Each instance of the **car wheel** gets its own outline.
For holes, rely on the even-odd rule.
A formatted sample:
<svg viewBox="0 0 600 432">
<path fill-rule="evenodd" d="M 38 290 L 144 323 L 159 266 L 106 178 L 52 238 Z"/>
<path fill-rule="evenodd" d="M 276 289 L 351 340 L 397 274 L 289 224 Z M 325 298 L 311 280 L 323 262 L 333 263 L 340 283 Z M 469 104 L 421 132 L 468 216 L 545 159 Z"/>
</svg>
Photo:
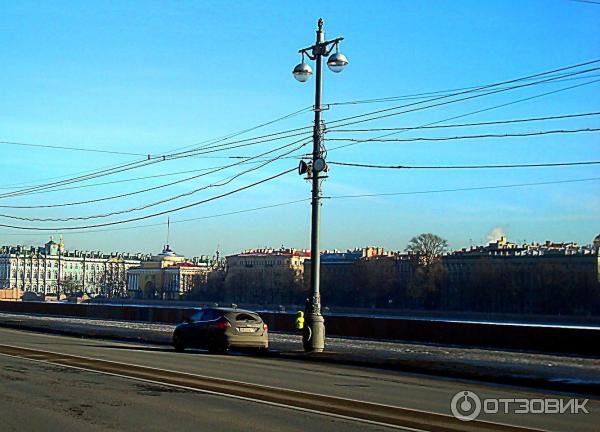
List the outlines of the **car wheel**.
<svg viewBox="0 0 600 432">
<path fill-rule="evenodd" d="M 182 340 L 180 335 L 176 333 L 173 337 L 173 346 L 176 352 L 181 352 L 185 350 L 185 346 Z"/>
</svg>

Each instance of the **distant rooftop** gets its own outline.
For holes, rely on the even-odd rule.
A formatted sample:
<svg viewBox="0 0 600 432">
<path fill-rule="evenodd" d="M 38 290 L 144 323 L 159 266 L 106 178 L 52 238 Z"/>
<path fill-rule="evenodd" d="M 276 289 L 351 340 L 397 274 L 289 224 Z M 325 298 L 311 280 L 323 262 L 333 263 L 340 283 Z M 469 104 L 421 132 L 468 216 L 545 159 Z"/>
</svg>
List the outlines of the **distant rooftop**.
<svg viewBox="0 0 600 432">
<path fill-rule="evenodd" d="M 448 255 L 479 255 L 508 256 L 528 256 L 551 255 L 576 255 L 598 253 L 592 245 L 579 245 L 575 242 L 560 242 L 546 241 L 543 243 L 524 243 L 520 245 L 514 243 L 508 242 L 504 236 L 499 239 L 490 243 L 486 246 L 476 246 L 455 251 L 453 251 Z"/>
<path fill-rule="evenodd" d="M 310 257 L 310 251 L 304 250 L 300 250 L 289 248 L 282 248 L 277 250 L 268 248 L 261 249 L 254 249 L 246 250 L 239 254 L 233 254 L 228 257 L 252 257 L 273 256 L 290 257 L 294 256 L 301 257 Z"/>
</svg>

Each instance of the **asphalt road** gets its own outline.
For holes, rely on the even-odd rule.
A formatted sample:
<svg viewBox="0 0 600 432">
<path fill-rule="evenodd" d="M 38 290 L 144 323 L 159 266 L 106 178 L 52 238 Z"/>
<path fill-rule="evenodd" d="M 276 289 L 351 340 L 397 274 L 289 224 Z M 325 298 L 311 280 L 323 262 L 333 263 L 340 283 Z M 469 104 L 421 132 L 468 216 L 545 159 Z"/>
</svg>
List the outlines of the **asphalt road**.
<svg viewBox="0 0 600 432">
<path fill-rule="evenodd" d="M 356 431 L 387 430 L 391 428 L 350 418 L 345 419 L 328 414 L 328 407 L 324 406 L 322 412 L 301 410 L 299 404 L 265 404 L 261 397 L 241 399 L 228 395 L 226 390 L 218 394 L 170 385 L 161 370 L 174 371 L 178 375 L 191 377 L 239 381 L 253 385 L 271 387 L 273 394 L 294 389 L 308 401 L 324 395 L 344 401 L 349 399 L 380 406 L 451 415 L 450 401 L 457 392 L 468 389 L 482 398 L 527 398 L 570 397 L 564 394 L 559 395 L 516 388 L 372 369 L 240 355 L 217 356 L 200 351 L 177 353 L 165 347 L 66 337 L 5 329 L 0 329 L 0 345 L 37 350 L 29 359 L 0 353 L 0 430 L 20 430 L 43 431 L 165 430 L 174 431 L 199 430 L 256 431 L 275 430 L 279 431 L 330 430 Z M 590 400 L 586 406 L 590 414 L 482 414 L 478 420 L 546 430 L 567 431 L 596 431 L 600 420 L 600 400 Z M 120 376 L 63 366 L 89 358 L 119 363 L 123 371 Z M 136 369 L 152 374 L 153 383 L 127 377 L 127 368 Z M 76 356 L 69 359 L 55 360 L 47 352 Z M 434 430 L 424 414 L 420 429 Z M 475 423 L 462 423 L 466 427 Z"/>
</svg>

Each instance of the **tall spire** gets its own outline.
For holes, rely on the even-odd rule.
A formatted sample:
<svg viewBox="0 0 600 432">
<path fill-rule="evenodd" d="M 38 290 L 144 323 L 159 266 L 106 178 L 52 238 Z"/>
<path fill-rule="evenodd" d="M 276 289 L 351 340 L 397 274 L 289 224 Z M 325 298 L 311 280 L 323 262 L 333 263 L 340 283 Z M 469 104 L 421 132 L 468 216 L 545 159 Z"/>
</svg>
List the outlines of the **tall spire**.
<svg viewBox="0 0 600 432">
<path fill-rule="evenodd" d="M 167 239 L 166 243 L 168 249 L 170 243 L 170 241 L 169 243 L 170 237 L 170 218 L 168 215 L 167 228 Z"/>
</svg>

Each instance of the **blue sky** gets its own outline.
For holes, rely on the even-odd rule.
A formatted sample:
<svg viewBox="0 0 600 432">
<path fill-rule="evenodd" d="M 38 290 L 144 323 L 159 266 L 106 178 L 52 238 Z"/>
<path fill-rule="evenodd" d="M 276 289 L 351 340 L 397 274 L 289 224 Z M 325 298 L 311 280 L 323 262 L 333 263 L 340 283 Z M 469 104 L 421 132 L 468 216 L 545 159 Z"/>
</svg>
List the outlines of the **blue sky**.
<svg viewBox="0 0 600 432">
<path fill-rule="evenodd" d="M 72 146 L 155 155 L 254 126 L 313 104 L 313 80 L 301 85 L 292 78 L 291 69 L 299 60 L 297 49 L 312 44 L 317 17 L 325 18 L 326 37 L 345 36 L 341 48 L 351 63 L 341 75 L 324 70 L 324 98 L 326 102 L 357 100 L 459 88 L 502 81 L 600 58 L 599 5 L 563 0 L 490 2 L 468 1 L 306 2 L 253 1 L 243 2 L 59 2 L 7 2 L 0 13 L 0 76 L 0 140 L 60 146 Z M 490 230 L 501 227 L 513 241 L 572 240 L 587 244 L 600 230 L 600 181 L 512 189 L 329 200 L 323 206 L 322 247 L 335 249 L 378 244 L 392 250 L 403 249 L 412 235 L 432 231 L 448 239 L 454 249 L 486 241 Z M 365 143 L 329 152 L 328 160 L 380 164 L 428 165 L 557 162 L 600 159 L 599 134 L 585 133 L 526 138 L 404 143 Z M 278 208 L 171 225 L 171 242 L 177 251 L 189 255 L 212 254 L 218 245 L 225 254 L 252 247 L 283 245 L 301 248 L 309 247 L 309 203 L 301 203 Z M 387 171 L 333 166 L 323 187 L 326 195 L 403 192 L 600 177 L 599 166 L 479 171 Z M 139 159 L 134 157 L 1 145 L 2 191 Z M 153 227 L 84 233 L 34 233 L 0 228 L 0 244 L 40 244 L 51 234 L 64 234 L 68 249 L 157 251 L 165 241 L 166 226 Z M 461 123 L 600 111 L 600 82 L 463 118 Z M 310 192 L 309 185 L 294 173 L 251 190 L 170 215 L 172 221 L 212 215 L 306 198 Z M 366 123 L 364 127 L 416 126 L 592 80 L 588 78 L 537 86 Z M 161 199 L 214 182 L 240 171 L 238 167 L 173 187 L 95 205 L 53 209 L 2 209 L 2 214 L 41 217 L 82 216 L 123 209 Z M 1 199 L 1 205 L 36 205 L 85 200 L 151 187 L 192 174 L 180 174 L 167 177 Z M 479 128 L 405 132 L 399 138 L 600 127 L 598 116 L 581 119 Z M 87 182 L 111 181 L 218 166 L 232 161 L 224 158 L 186 158 Z M 295 165 L 296 161 L 285 159 L 239 178 L 229 186 L 206 191 L 154 208 L 160 210 L 196 201 L 261 179 Z M 333 106 L 323 114 L 326 122 L 403 103 Z M 310 125 L 310 111 L 240 137 L 248 137 Z M 281 141 L 217 154 L 221 156 L 251 156 L 287 142 Z M 165 216 L 122 226 L 165 223 Z M 3 223 L 25 224 L 8 218 L 2 218 Z M 36 226 L 57 226 L 50 222 L 38 222 Z"/>
</svg>

